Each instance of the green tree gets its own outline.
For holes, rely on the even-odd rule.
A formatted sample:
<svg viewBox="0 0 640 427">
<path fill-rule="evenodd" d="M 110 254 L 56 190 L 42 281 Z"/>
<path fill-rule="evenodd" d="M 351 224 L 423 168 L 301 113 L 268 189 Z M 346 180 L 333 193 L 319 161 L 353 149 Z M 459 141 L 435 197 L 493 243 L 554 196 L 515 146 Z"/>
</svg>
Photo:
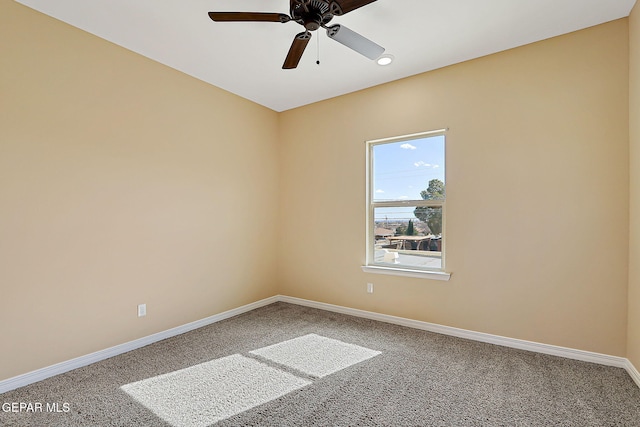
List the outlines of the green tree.
<svg viewBox="0 0 640 427">
<path fill-rule="evenodd" d="M 428 182 L 428 187 L 426 190 L 422 190 L 420 194 L 423 200 L 445 200 L 445 183 L 438 179 L 433 179 Z"/>
<path fill-rule="evenodd" d="M 413 220 L 409 220 L 409 221 L 406 226 L 403 224 L 396 227 L 395 234 L 398 235 L 412 236 L 417 234 L 417 229 L 416 231 L 413 222 Z"/>
<path fill-rule="evenodd" d="M 410 236 L 412 236 L 416 234 L 416 230 L 414 229 L 414 225 L 412 220 L 409 220 L 408 225 L 406 230 L 405 235 Z"/>
<path fill-rule="evenodd" d="M 442 233 L 442 208 L 422 207 L 416 207 L 413 214 L 419 219 L 427 224 L 432 234 L 437 235 Z M 433 179 L 429 181 L 428 187 L 426 190 L 422 190 L 420 194 L 423 200 L 445 200 L 445 183 L 438 179 Z"/>
</svg>

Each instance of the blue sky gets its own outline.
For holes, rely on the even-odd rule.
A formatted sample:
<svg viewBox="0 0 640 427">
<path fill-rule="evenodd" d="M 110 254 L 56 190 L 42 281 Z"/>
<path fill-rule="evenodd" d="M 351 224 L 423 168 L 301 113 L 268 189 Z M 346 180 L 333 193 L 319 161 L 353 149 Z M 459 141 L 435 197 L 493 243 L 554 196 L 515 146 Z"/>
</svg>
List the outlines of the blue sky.
<svg viewBox="0 0 640 427">
<path fill-rule="evenodd" d="M 430 137 L 407 141 L 384 144 L 374 146 L 373 167 L 374 174 L 373 179 L 373 196 L 375 201 L 394 200 L 421 200 L 420 192 L 428 187 L 428 182 L 432 179 L 439 179 L 445 182 L 444 143 L 444 135 Z"/>
</svg>

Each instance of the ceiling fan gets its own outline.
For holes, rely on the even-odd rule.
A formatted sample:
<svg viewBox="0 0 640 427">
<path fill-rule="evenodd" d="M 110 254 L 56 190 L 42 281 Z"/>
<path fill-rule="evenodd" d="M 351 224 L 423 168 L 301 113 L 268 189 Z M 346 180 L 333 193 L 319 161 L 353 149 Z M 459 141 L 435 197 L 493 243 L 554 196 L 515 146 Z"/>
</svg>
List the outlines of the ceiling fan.
<svg viewBox="0 0 640 427">
<path fill-rule="evenodd" d="M 311 32 L 317 30 L 321 27 L 326 29 L 328 37 L 373 60 L 377 59 L 386 50 L 370 40 L 342 25 L 338 24 L 327 26 L 333 17 L 343 15 L 368 4 L 375 2 L 377 0 L 290 0 L 290 15 L 279 13 L 247 12 L 209 12 L 209 17 L 215 22 L 275 22 L 280 23 L 295 22 L 303 26 L 305 30 L 295 36 L 283 65 L 282 69 L 293 69 L 297 67 L 304 51 L 312 36 Z"/>
</svg>

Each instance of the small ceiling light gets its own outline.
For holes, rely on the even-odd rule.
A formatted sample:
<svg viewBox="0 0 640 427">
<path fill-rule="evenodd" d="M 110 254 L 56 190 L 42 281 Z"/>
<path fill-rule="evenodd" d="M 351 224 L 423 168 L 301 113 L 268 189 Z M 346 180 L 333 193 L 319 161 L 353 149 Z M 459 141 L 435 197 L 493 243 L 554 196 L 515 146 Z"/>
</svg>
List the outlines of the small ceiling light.
<svg viewBox="0 0 640 427">
<path fill-rule="evenodd" d="M 384 54 L 377 59 L 377 64 L 383 66 L 384 66 L 388 65 L 392 63 L 394 59 L 394 56 L 390 54 Z"/>
</svg>

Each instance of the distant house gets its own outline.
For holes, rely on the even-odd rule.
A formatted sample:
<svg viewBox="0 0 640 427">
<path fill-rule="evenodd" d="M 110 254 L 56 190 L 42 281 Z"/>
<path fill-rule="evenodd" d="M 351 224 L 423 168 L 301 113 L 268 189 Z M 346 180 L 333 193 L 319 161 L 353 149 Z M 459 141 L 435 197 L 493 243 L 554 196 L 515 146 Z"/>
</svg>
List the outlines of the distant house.
<svg viewBox="0 0 640 427">
<path fill-rule="evenodd" d="M 395 231 L 379 227 L 375 229 L 375 238 L 378 239 L 382 239 L 386 238 L 395 234 Z"/>
</svg>

